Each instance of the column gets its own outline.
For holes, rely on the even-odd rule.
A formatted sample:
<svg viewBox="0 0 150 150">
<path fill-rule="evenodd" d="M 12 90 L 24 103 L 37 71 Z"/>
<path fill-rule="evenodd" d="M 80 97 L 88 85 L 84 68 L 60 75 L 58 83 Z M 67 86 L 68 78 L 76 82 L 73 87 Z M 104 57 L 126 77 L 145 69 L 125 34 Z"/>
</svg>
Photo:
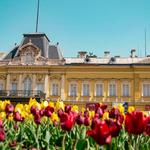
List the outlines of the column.
<svg viewBox="0 0 150 150">
<path fill-rule="evenodd" d="M 33 74 L 32 86 L 32 90 L 34 90 L 35 92 L 36 88 L 36 76 L 37 75 Z"/>
<path fill-rule="evenodd" d="M 82 83 L 80 79 L 79 78 L 78 83 L 77 87 L 78 85 L 77 96 L 77 100 L 81 101 L 81 97 L 82 87 Z"/>
<path fill-rule="evenodd" d="M 117 81 L 117 90 L 116 101 L 121 101 L 121 93 L 122 95 L 121 88 L 122 90 L 121 86 L 121 82 L 120 79 L 118 80 Z"/>
<path fill-rule="evenodd" d="M 108 87 L 109 89 L 108 83 L 108 79 L 105 79 L 104 82 L 104 90 L 103 88 L 104 92 L 104 99 L 102 100 L 107 101 L 108 101 L 108 95 L 109 97 L 108 92 Z"/>
<path fill-rule="evenodd" d="M 6 90 L 10 90 L 10 74 L 7 74 L 6 85 Z"/>
<path fill-rule="evenodd" d="M 140 96 L 139 92 L 140 93 L 139 89 L 140 90 L 139 86 L 140 78 L 139 80 L 139 76 L 140 75 L 136 74 L 134 76 L 134 99 L 135 101 L 139 100 Z"/>
<path fill-rule="evenodd" d="M 65 76 L 64 73 L 61 77 L 61 100 L 65 100 Z"/>
<path fill-rule="evenodd" d="M 49 95 L 49 78 L 47 74 L 45 75 L 44 86 L 44 92 L 46 95 L 46 99 Z"/>
<path fill-rule="evenodd" d="M 94 80 L 91 80 L 90 83 L 90 101 L 93 101 L 94 99 Z"/>
</svg>

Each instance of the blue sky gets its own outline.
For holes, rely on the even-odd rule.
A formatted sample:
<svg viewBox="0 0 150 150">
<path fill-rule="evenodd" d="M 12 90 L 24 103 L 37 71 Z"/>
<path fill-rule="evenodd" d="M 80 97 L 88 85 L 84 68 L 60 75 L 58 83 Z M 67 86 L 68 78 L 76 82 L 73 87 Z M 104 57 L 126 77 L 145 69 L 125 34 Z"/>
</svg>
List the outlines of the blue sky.
<svg viewBox="0 0 150 150">
<path fill-rule="evenodd" d="M 40 5 L 39 32 L 45 32 L 53 44 L 60 42 L 60 47 L 65 57 L 73 57 L 77 55 L 77 51 L 82 50 L 92 52 L 100 57 L 103 56 L 103 52 L 106 50 L 110 50 L 112 56 L 116 55 L 127 56 L 130 54 L 130 50 L 133 48 L 137 49 L 137 54 L 140 56 L 144 56 L 144 28 L 147 27 L 147 54 L 150 54 L 150 0 L 41 0 Z M 22 39 L 22 33 L 35 32 L 35 24 L 36 12 L 37 0 L 0 0 L 0 51 L 4 51 L 7 52 L 12 49 L 15 43 L 20 43 Z"/>
</svg>

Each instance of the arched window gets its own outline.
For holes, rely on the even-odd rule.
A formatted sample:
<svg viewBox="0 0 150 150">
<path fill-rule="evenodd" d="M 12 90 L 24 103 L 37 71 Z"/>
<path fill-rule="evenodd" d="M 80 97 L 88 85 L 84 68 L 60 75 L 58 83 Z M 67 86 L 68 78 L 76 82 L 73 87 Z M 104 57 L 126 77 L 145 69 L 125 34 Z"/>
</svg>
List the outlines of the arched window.
<svg viewBox="0 0 150 150">
<path fill-rule="evenodd" d="M 26 78 L 25 79 L 23 83 L 24 91 L 25 96 L 29 96 L 32 88 L 31 89 L 32 83 L 32 82 L 30 78 L 28 77 Z"/>
</svg>

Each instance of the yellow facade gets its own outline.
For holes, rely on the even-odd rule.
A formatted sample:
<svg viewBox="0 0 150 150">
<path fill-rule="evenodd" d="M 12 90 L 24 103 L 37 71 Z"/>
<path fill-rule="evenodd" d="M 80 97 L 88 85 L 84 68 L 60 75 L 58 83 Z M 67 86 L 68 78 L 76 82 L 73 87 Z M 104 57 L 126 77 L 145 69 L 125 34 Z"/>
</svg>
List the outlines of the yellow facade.
<svg viewBox="0 0 150 150">
<path fill-rule="evenodd" d="M 112 103 L 129 102 L 129 105 L 133 105 L 140 109 L 145 109 L 145 106 L 150 104 L 150 97 L 144 97 L 142 93 L 142 86 L 144 82 L 150 83 L 150 66 L 134 66 L 120 65 L 122 66 L 116 65 L 102 65 L 104 66 L 84 65 L 75 66 L 69 65 L 71 66 L 16 66 L 0 67 L 0 82 L 4 83 L 5 90 L 11 90 L 11 83 L 16 82 L 18 87 L 17 89 L 21 90 L 23 85 L 23 81 L 26 77 L 30 77 L 32 80 L 32 90 L 36 89 L 36 82 L 40 82 L 44 84 L 44 90 L 47 99 L 57 101 L 55 100 L 60 99 L 68 103 L 80 105 L 84 105 L 87 103 L 93 103 L 98 102 L 107 103 L 112 106 Z M 126 97 L 122 95 L 122 84 L 127 81 L 130 85 L 130 96 Z M 103 84 L 103 96 L 95 96 L 95 85 L 98 81 Z M 77 83 L 77 96 L 69 96 L 69 85 L 73 82 Z M 51 83 L 56 80 L 59 85 L 59 92 L 58 96 L 52 96 L 52 88 Z M 109 96 L 109 85 L 111 82 L 115 82 L 117 89 L 116 96 Z M 83 96 L 82 91 L 84 81 L 88 83 L 90 88 L 89 96 Z"/>
</svg>

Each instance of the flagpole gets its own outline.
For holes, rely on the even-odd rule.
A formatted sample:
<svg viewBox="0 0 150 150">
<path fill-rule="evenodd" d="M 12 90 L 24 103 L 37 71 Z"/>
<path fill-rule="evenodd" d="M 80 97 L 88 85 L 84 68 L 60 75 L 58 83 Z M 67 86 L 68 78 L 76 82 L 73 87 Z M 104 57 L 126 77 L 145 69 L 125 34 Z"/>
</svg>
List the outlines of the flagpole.
<svg viewBox="0 0 150 150">
<path fill-rule="evenodd" d="M 37 11 L 36 26 L 36 34 L 38 32 L 38 28 L 39 18 L 39 8 L 40 0 L 38 0 Z"/>
</svg>

